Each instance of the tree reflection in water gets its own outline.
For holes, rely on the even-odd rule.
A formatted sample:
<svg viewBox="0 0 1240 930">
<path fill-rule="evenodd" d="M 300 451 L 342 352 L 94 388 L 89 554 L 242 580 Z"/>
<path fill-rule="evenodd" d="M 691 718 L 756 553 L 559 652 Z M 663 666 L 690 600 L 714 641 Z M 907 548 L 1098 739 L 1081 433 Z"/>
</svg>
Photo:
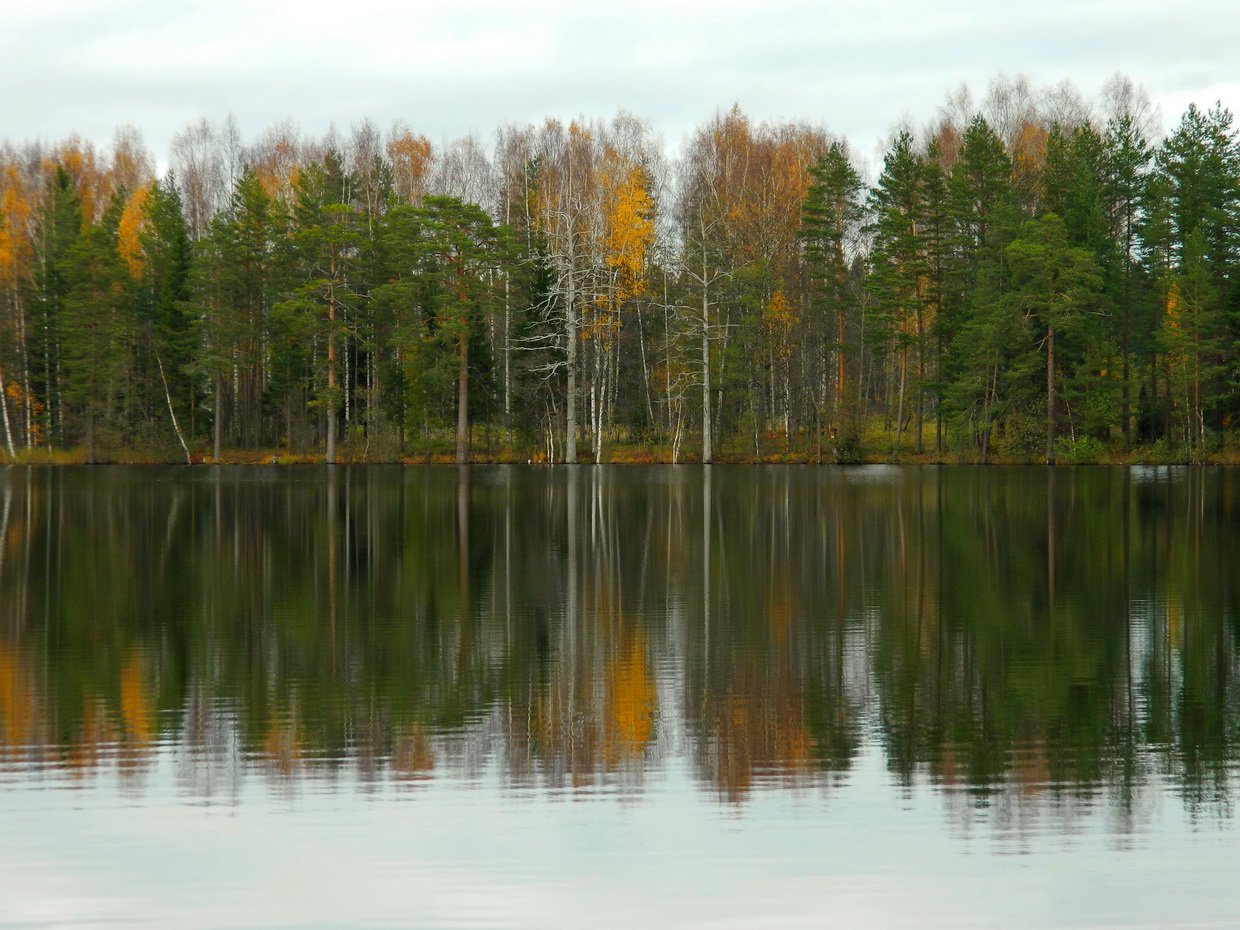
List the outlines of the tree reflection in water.
<svg viewBox="0 0 1240 930">
<path fill-rule="evenodd" d="M 650 775 L 683 758 L 706 789 L 735 804 L 759 789 L 827 787 L 847 777 L 860 752 L 874 747 L 902 786 L 935 785 L 957 816 L 1019 831 L 1030 819 L 1104 808 L 1123 832 L 1146 817 L 1152 784 L 1170 784 L 1191 814 L 1229 814 L 1240 720 L 1236 695 L 1236 475 L 1219 469 L 580 467 L 557 468 L 7 469 L 0 477 L 0 773 L 74 783 L 111 769 L 136 790 L 158 754 L 171 754 L 187 794 L 233 793 L 251 771 L 279 782 L 347 774 L 361 784 L 472 777 L 494 765 L 514 789 L 640 793 Z"/>
</svg>

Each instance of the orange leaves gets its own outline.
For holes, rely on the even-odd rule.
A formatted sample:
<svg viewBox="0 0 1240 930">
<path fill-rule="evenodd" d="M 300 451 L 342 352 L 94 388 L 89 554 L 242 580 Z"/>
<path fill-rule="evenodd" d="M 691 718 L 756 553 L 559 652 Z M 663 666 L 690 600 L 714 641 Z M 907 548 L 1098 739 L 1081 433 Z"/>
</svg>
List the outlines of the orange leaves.
<svg viewBox="0 0 1240 930">
<path fill-rule="evenodd" d="M 155 732 L 155 716 L 154 707 L 145 683 L 144 664 L 141 652 L 135 652 L 122 669 L 120 675 L 120 705 L 121 717 L 127 740 L 132 748 L 141 748 L 150 744 Z"/>
<path fill-rule="evenodd" d="M 268 198 L 286 204 L 292 203 L 298 180 L 299 168 L 302 158 L 301 145 L 297 137 L 296 129 L 289 123 L 284 123 L 271 128 L 255 147 L 252 164 L 253 171 Z"/>
<path fill-rule="evenodd" d="M 0 283 L 15 284 L 24 273 L 31 251 L 29 237 L 29 225 L 31 214 L 31 205 L 23 195 L 21 177 L 15 164 L 7 164 L 4 169 L 0 187 Z"/>
<path fill-rule="evenodd" d="M 425 136 L 415 135 L 407 128 L 397 127 L 386 146 L 386 152 L 392 167 L 393 181 L 397 195 L 403 203 L 420 204 L 425 188 L 426 178 L 432 158 L 432 145 Z"/>
<path fill-rule="evenodd" d="M 140 239 L 145 219 L 145 204 L 150 192 L 150 184 L 138 187 L 129 197 L 119 220 L 117 246 L 118 252 L 126 264 L 132 277 L 136 279 L 140 277 L 143 271 L 145 262 Z"/>
<path fill-rule="evenodd" d="M 569 133 L 570 137 L 574 142 L 589 143 L 593 137 L 588 127 L 580 123 L 576 120 L 572 120 L 569 126 Z"/>
<path fill-rule="evenodd" d="M 687 155 L 691 195 L 705 212 L 705 223 L 719 222 L 720 228 L 712 234 L 723 242 L 737 265 L 755 261 L 766 262 L 781 273 L 794 265 L 799 254 L 798 239 L 802 204 L 812 180 L 808 167 L 828 148 L 829 140 L 819 128 L 798 124 L 751 126 L 749 120 L 736 106 L 725 116 L 719 116 L 696 133 Z"/>
<path fill-rule="evenodd" d="M 21 749 L 31 742 L 38 724 L 38 716 L 36 708 L 38 690 L 35 686 L 33 670 L 24 656 L 10 649 L 6 643 L 0 641 L 0 746 Z"/>
<path fill-rule="evenodd" d="M 429 778 L 435 766 L 435 751 L 425 727 L 420 722 L 398 728 L 395 734 L 391 763 L 391 768 L 396 777 L 404 781 L 417 781 Z"/>
<path fill-rule="evenodd" d="M 104 172 L 99 166 L 93 146 L 72 135 L 61 145 L 54 158 L 69 176 L 77 193 L 82 213 L 82 229 L 84 230 L 99 219 L 107 204 L 109 195 L 109 184 Z"/>
<path fill-rule="evenodd" d="M 621 757 L 640 754 L 653 735 L 656 700 L 656 686 L 650 674 L 644 639 L 636 632 L 626 632 L 609 671 L 607 705 L 610 741 L 615 753 Z"/>
</svg>

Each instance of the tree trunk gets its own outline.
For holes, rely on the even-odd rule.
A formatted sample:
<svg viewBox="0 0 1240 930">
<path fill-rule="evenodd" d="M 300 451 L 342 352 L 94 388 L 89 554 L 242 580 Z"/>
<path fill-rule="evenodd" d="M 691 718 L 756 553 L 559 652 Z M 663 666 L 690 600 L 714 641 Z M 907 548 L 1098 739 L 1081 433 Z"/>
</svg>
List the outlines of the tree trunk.
<svg viewBox="0 0 1240 930">
<path fill-rule="evenodd" d="M 836 394 L 837 416 L 837 422 L 841 435 L 844 431 L 846 412 L 846 404 L 845 400 L 846 388 L 846 365 L 845 350 L 846 320 L 843 306 L 837 310 L 837 331 L 836 336 L 837 350 Z"/>
<path fill-rule="evenodd" d="M 217 371 L 214 380 L 214 412 L 213 435 L 213 462 L 218 463 L 221 455 L 223 410 L 222 395 L 223 391 L 222 384 L 222 378 Z"/>
<path fill-rule="evenodd" d="M 336 439 L 337 427 L 336 392 L 338 384 L 336 365 L 337 365 L 337 355 L 334 328 L 336 317 L 336 304 L 333 286 L 329 292 L 328 309 L 327 356 L 328 370 L 328 392 L 326 418 L 326 449 L 325 460 L 327 464 L 336 464 Z"/>
<path fill-rule="evenodd" d="M 160 355 L 156 350 L 155 355 L 166 400 L 168 409 L 175 432 L 185 454 L 187 464 L 192 464 L 192 458 L 178 423 L 172 403 L 169 389 Z M 2 385 L 0 385 L 0 393 L 2 393 Z"/>
<path fill-rule="evenodd" d="M 576 370 L 577 364 L 577 322 L 575 314 L 575 283 L 571 267 L 568 278 L 568 286 L 566 318 L 567 365 L 566 427 L 565 448 L 565 464 L 577 464 L 576 438 L 577 426 L 576 402 L 577 386 Z M 570 248 L 570 266 L 573 259 Z"/>
<path fill-rule="evenodd" d="M 651 430 L 655 431 L 657 427 L 652 398 L 650 373 L 649 372 L 640 303 L 636 307 L 636 318 L 638 330 L 638 338 L 642 368 L 644 393 L 648 418 Z"/>
<path fill-rule="evenodd" d="M 5 441 L 7 450 L 10 458 L 15 458 L 15 450 L 7 404 L 7 400 L 6 389 L 2 370 L 0 370 L 0 414 L 2 414 Z"/>
<path fill-rule="evenodd" d="M 458 405 L 455 456 L 456 465 L 467 464 L 469 457 L 468 365 L 468 333 L 461 335 L 458 354 L 459 362 L 457 383 Z"/>
<path fill-rule="evenodd" d="M 916 313 L 918 368 L 918 381 L 916 395 L 916 434 L 914 452 L 919 455 L 924 451 L 923 435 L 924 431 L 924 412 L 926 373 L 926 347 L 922 298 L 919 293 Z"/>
<path fill-rule="evenodd" d="M 1055 386 L 1054 369 L 1055 365 L 1054 354 L 1054 326 L 1048 326 L 1046 384 L 1047 389 L 1046 412 L 1046 437 L 1045 460 L 1047 465 L 1055 464 L 1054 444 L 1055 438 Z"/>
<path fill-rule="evenodd" d="M 990 413 L 991 401 L 997 382 L 998 365 L 993 368 L 993 378 L 988 377 L 988 382 L 984 387 L 983 420 L 982 449 L 982 464 L 988 463 L 991 424 L 990 423 Z"/>
<path fill-rule="evenodd" d="M 712 457 L 711 385 L 709 339 L 709 304 L 707 287 L 703 283 L 701 350 L 702 354 L 703 376 L 702 446 L 702 464 L 711 464 Z M 706 270 L 704 266 L 703 272 L 704 280 Z"/>
<path fill-rule="evenodd" d="M 899 367 L 900 371 L 897 410 L 897 416 L 895 426 L 895 434 L 893 446 L 893 457 L 900 456 L 904 416 L 904 405 L 906 392 L 907 362 L 907 348 L 902 348 L 900 355 Z"/>
</svg>

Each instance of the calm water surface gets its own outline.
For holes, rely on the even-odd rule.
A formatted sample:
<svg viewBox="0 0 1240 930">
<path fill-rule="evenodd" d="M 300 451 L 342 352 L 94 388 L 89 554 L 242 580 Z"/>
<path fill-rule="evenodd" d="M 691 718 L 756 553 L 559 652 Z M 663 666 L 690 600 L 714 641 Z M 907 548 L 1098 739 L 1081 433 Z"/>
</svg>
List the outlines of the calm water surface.
<svg viewBox="0 0 1240 930">
<path fill-rule="evenodd" d="M 1240 473 L 1214 469 L 583 467 L 569 468 L 3 469 L 0 473 L 0 927 L 611 927 L 1240 926 L 1240 840 L 1235 809 L 1240 751 Z"/>
</svg>

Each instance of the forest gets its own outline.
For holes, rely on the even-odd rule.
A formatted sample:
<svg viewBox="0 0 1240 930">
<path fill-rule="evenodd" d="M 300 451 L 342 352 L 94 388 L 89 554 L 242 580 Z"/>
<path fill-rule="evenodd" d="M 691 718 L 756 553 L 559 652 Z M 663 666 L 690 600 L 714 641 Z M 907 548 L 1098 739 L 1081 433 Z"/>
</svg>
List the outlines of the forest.
<svg viewBox="0 0 1240 930">
<path fill-rule="evenodd" d="M 847 141 L 814 121 L 754 122 L 737 106 L 721 110 L 671 146 L 633 115 L 499 126 L 488 145 L 475 135 L 437 145 L 401 122 L 384 132 L 368 120 L 310 139 L 287 121 L 246 143 L 234 119 L 193 123 L 175 136 L 162 174 L 135 128 L 122 127 L 106 151 L 80 138 L 0 144 L 0 458 L 18 462 L 201 461 L 805 461 L 1230 461 L 1240 456 L 1240 141 L 1225 107 L 1190 105 L 1167 135 L 1143 90 L 1118 75 L 1090 102 L 1068 83 L 1037 90 L 1024 78 L 995 78 L 979 102 L 962 87 L 923 126 L 897 125 L 872 179 Z"/>
</svg>

